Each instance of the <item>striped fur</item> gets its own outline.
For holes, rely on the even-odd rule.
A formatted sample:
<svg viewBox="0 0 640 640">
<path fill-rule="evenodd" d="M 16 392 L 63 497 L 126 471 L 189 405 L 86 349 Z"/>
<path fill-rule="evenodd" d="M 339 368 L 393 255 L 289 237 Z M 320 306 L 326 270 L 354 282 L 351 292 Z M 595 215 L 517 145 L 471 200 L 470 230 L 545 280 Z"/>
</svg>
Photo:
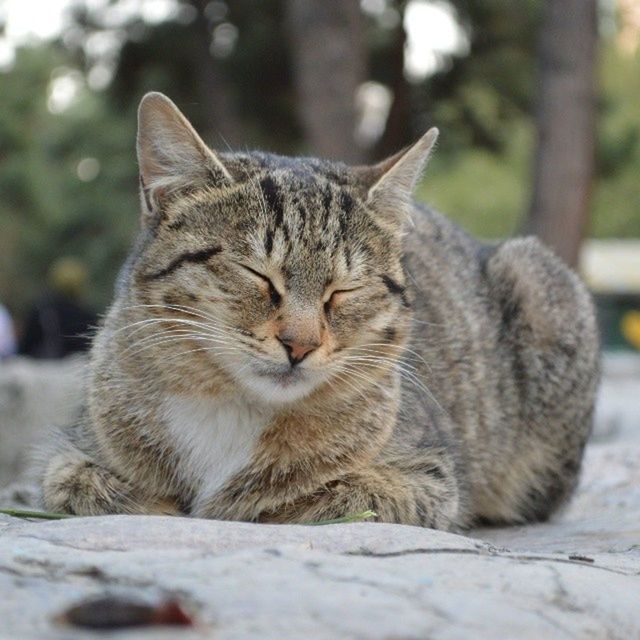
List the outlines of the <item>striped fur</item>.
<svg viewBox="0 0 640 640">
<path fill-rule="evenodd" d="M 352 167 L 311 158 L 288 158 L 262 153 L 216 153 L 208 149 L 176 107 L 164 96 L 150 93 L 141 104 L 138 142 L 143 229 L 120 277 L 116 298 L 95 340 L 84 418 L 55 441 L 42 479 L 46 508 L 73 513 L 153 512 L 169 510 L 204 517 L 270 522 L 307 522 L 372 509 L 385 521 L 457 530 L 475 521 L 514 522 L 546 518 L 572 492 L 591 422 L 597 378 L 597 340 L 592 302 L 578 278 L 535 239 L 516 239 L 490 247 L 470 237 L 445 218 L 414 203 L 410 196 L 438 136 L 433 129 L 410 149 L 374 167 Z"/>
</svg>

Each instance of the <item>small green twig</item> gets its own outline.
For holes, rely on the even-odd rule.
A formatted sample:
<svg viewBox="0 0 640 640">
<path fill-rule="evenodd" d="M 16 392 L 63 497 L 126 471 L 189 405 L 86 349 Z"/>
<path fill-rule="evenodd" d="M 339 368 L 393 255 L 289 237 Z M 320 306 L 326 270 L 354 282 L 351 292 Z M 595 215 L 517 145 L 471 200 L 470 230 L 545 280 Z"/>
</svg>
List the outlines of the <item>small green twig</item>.
<svg viewBox="0 0 640 640">
<path fill-rule="evenodd" d="M 51 513 L 36 511 L 13 509 L 0 509 L 0 514 L 2 514 L 20 518 L 30 518 L 48 520 L 59 520 L 74 517 L 74 516 L 66 514 Z"/>
<path fill-rule="evenodd" d="M 371 518 L 377 517 L 377 513 L 371 510 L 369 510 L 357 514 L 345 516 L 339 518 L 305 523 L 307 525 L 312 526 L 336 524 L 359 522 L 367 520 Z"/>
<path fill-rule="evenodd" d="M 0 514 L 8 515 L 19 518 L 29 518 L 47 520 L 58 520 L 76 517 L 72 515 L 56 513 L 52 513 L 37 511 L 13 509 L 0 509 Z M 351 523 L 364 521 L 378 516 L 374 511 L 369 510 L 367 511 L 334 519 L 303 523 L 310 526 Z"/>
</svg>

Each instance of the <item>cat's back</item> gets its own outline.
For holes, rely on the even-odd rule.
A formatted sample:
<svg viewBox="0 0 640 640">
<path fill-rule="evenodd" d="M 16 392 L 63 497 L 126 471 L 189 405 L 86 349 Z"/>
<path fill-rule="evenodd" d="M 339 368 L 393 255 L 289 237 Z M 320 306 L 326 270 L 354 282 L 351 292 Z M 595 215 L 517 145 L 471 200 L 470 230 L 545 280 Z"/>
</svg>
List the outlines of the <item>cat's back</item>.
<svg viewBox="0 0 640 640">
<path fill-rule="evenodd" d="M 536 238 L 517 238 L 493 245 L 476 240 L 436 212 L 417 205 L 414 215 L 414 226 L 406 239 L 406 266 L 415 312 L 412 342 L 406 358 L 409 375 L 404 375 L 402 429 L 418 443 L 420 435 L 436 433 L 454 452 L 469 480 L 472 501 L 480 517 L 501 522 L 518 517 L 543 519 L 574 487 L 585 441 L 590 431 L 598 377 L 599 346 L 594 307 L 587 289 L 575 273 Z"/>
<path fill-rule="evenodd" d="M 486 275 L 486 261 L 495 248 L 474 238 L 441 214 L 423 205 L 416 205 L 411 226 L 405 239 L 407 281 L 414 313 L 412 339 L 406 359 L 407 365 L 418 380 L 405 377 L 403 399 L 413 424 L 451 424 L 457 435 L 462 431 L 474 430 L 479 421 L 497 420 L 499 364 L 495 362 L 499 311 L 491 296 L 491 287 Z"/>
<path fill-rule="evenodd" d="M 456 405 L 461 394 L 474 397 L 478 403 L 498 385 L 498 400 L 504 404 L 515 393 L 514 402 L 522 403 L 527 398 L 516 380 L 535 368 L 540 378 L 556 379 L 552 372 L 563 357 L 574 360 L 578 367 L 577 375 L 583 368 L 594 378 L 597 367 L 599 345 L 594 305 L 585 285 L 567 265 L 535 237 L 516 238 L 497 243 L 484 242 L 471 236 L 446 217 L 422 205 L 416 205 L 413 218 L 414 223 L 405 240 L 405 264 L 414 313 L 414 322 L 411 348 L 429 364 L 431 372 L 425 375 L 446 403 L 449 396 Z M 457 373 L 463 373 L 478 387 L 473 389 L 457 384 Z M 541 352 L 530 362 L 524 355 L 533 347 Z"/>
</svg>

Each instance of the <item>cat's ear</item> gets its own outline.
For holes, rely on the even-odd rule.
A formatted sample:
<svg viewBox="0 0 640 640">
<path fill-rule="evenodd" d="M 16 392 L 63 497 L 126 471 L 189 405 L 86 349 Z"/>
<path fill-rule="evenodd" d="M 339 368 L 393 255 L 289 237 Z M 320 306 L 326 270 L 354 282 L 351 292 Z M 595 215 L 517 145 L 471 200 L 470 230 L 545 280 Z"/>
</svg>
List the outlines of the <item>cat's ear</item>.
<svg viewBox="0 0 640 640">
<path fill-rule="evenodd" d="M 158 92 L 147 93 L 142 99 L 138 111 L 137 150 L 142 196 L 143 217 L 155 217 L 165 198 L 181 188 L 215 182 L 234 182 L 224 165 L 202 140 L 190 123 L 170 99 Z"/>
<path fill-rule="evenodd" d="M 407 209 L 411 202 L 414 190 L 422 174 L 440 133 L 436 127 L 430 129 L 412 146 L 369 169 L 367 202 L 382 221 L 395 228 L 403 229 L 408 216 Z"/>
</svg>

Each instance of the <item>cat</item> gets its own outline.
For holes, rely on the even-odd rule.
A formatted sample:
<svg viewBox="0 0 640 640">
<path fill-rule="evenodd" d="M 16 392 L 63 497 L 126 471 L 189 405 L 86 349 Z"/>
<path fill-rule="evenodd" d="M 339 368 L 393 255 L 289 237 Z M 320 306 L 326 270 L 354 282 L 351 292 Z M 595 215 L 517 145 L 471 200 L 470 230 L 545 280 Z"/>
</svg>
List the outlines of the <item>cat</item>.
<svg viewBox="0 0 640 640">
<path fill-rule="evenodd" d="M 598 374 L 598 339 L 592 300 L 579 278 L 534 237 L 489 244 L 477 241 L 440 214 L 415 202 L 412 195 L 439 133 L 432 128 L 415 145 L 374 166 L 353 167 L 313 158 L 290 158 L 258 152 L 218 153 L 209 149 L 175 105 L 161 93 L 149 93 L 140 103 L 137 148 L 140 172 L 142 221 L 139 236 L 118 280 L 115 299 L 93 343 L 84 416 L 58 436 L 48 450 L 42 478 L 44 505 L 51 511 L 83 515 L 119 513 L 165 513 L 270 523 L 307 523 L 373 510 L 380 521 L 459 531 L 478 522 L 515 523 L 546 519 L 566 500 L 577 482 L 585 442 L 590 432 Z"/>
</svg>

